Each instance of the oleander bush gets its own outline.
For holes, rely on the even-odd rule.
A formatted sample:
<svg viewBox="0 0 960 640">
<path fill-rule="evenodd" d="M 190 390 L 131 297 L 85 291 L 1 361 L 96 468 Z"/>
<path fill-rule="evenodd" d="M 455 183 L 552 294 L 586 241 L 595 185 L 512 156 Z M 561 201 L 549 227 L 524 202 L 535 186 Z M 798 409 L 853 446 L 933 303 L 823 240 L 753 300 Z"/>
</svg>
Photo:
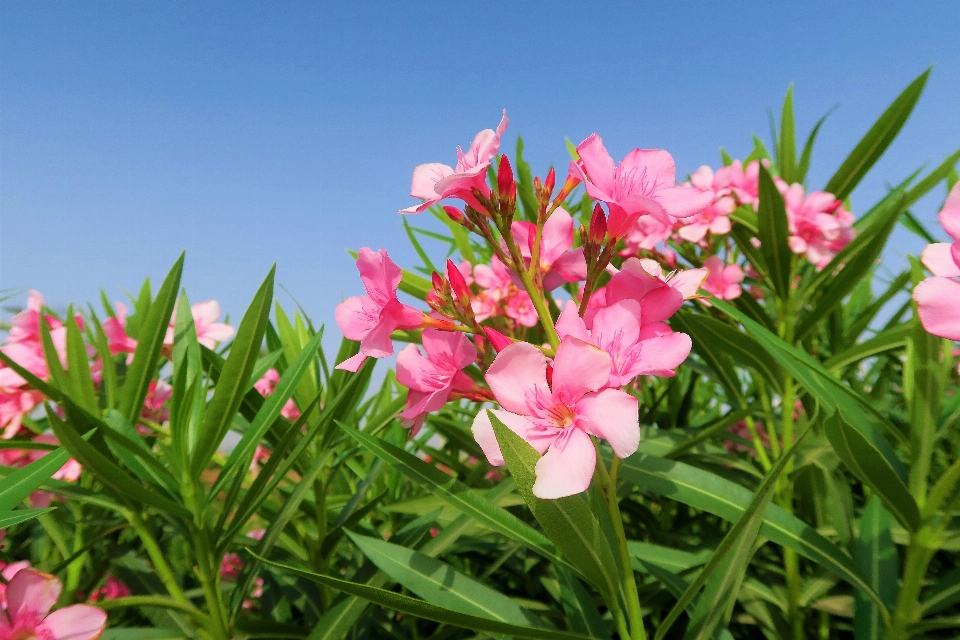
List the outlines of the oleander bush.
<svg viewBox="0 0 960 640">
<path fill-rule="evenodd" d="M 401 269 L 384 250 L 362 248 L 354 254 L 365 294 L 347 299 L 335 311 L 343 340 L 336 354 L 324 354 L 324 332 L 301 310 L 276 303 L 271 269 L 236 326 L 223 321 L 216 301 L 192 303 L 181 286 L 182 255 L 158 288 L 147 282 L 127 304 L 102 299 L 55 314 L 36 291 L 10 321 L 0 355 L 0 524 L 3 528 L 0 639 L 457 638 L 713 639 L 718 638 L 955 638 L 960 628 L 960 396 L 952 341 L 960 340 L 960 151 L 901 180 L 870 207 L 849 196 L 893 141 L 920 97 L 929 71 L 913 81 L 879 117 L 825 185 L 815 188 L 806 179 L 821 121 L 798 140 L 790 90 L 769 146 L 756 136 L 751 154 L 679 177 L 668 151 L 636 149 L 616 163 L 596 133 L 573 147 L 562 184 L 553 168 L 538 178 L 524 159 L 522 139 L 511 156 L 499 149 L 508 121 L 480 132 L 452 166 L 432 162 L 416 167 L 401 224 L 422 263 Z M 880 261 L 898 224 L 930 243 L 919 259 Z M 913 206 L 929 192 L 946 193 L 938 219 L 953 243 L 938 243 Z"/>
</svg>

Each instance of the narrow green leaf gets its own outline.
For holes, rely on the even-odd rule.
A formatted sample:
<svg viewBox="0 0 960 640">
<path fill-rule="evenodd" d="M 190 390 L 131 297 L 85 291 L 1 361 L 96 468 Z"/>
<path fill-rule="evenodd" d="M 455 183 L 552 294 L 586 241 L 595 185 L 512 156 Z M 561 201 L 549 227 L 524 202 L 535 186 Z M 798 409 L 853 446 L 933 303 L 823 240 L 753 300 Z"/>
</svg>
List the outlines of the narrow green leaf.
<svg viewBox="0 0 960 640">
<path fill-rule="evenodd" d="M 166 277 L 155 299 L 144 312 L 146 317 L 141 315 L 141 307 L 137 306 L 139 329 L 136 337 L 138 342 L 121 391 L 120 404 L 120 411 L 130 423 L 135 423 L 139 417 L 151 382 L 155 375 L 158 365 L 164 339 L 172 316 L 183 268 L 185 254 L 181 254 Z M 149 284 L 145 283 L 147 297 L 149 295 Z"/>
<path fill-rule="evenodd" d="M 60 448 L 11 473 L 0 481 L 0 512 L 9 512 L 19 505 L 22 501 L 52 477 L 68 460 L 70 456 L 67 450 Z"/>
<path fill-rule="evenodd" d="M 950 607 L 960 601 L 960 567 L 947 573 L 924 593 L 920 607 L 922 617 L 932 615 Z"/>
<path fill-rule="evenodd" d="M 38 517 L 54 510 L 53 508 L 47 508 L 43 509 L 20 509 L 15 511 L 5 512 L 0 512 L 0 529 L 5 529 Z"/>
<path fill-rule="evenodd" d="M 787 299 L 790 293 L 793 254 L 788 244 L 789 229 L 784 200 L 765 167 L 761 165 L 759 181 L 758 227 L 757 236 L 762 244 L 760 248 L 772 287 L 781 299 Z"/>
<path fill-rule="evenodd" d="M 877 333 L 874 337 L 857 344 L 831 357 L 823 363 L 824 367 L 831 370 L 837 370 L 879 354 L 901 349 L 906 346 L 912 330 L 911 324 L 903 324 Z"/>
<path fill-rule="evenodd" d="M 553 561 L 565 563 L 549 539 L 527 525 L 501 507 L 488 501 L 481 493 L 468 487 L 456 479 L 428 464 L 417 457 L 385 441 L 353 428 L 340 424 L 342 429 L 367 449 L 418 484 L 427 488 L 435 496 L 488 527 L 522 544 Z"/>
<path fill-rule="evenodd" d="M 848 424 L 839 410 L 825 420 L 825 432 L 837 454 L 847 467 L 863 482 L 879 495 L 888 509 L 907 530 L 916 531 L 920 525 L 920 514 L 919 509 L 906 484 L 890 462 L 882 448 L 864 432 Z"/>
<path fill-rule="evenodd" d="M 814 143 L 821 127 L 827 118 L 838 106 L 834 106 L 825 115 L 820 118 L 809 135 L 803 148 L 795 176 L 795 182 L 804 183 L 809 169 Z"/>
<path fill-rule="evenodd" d="M 551 500 L 539 499 L 531 492 L 535 481 L 535 466 L 542 456 L 519 436 L 504 425 L 491 411 L 487 412 L 508 468 L 517 485 L 518 491 L 546 534 L 574 567 L 599 589 L 608 605 L 615 606 L 619 587 L 619 575 L 617 564 L 603 530 L 587 504 L 580 495 Z"/>
<path fill-rule="evenodd" d="M 796 139 L 793 99 L 793 84 L 791 83 L 788 89 L 783 103 L 777 153 L 777 163 L 780 175 L 788 184 L 801 181 L 797 176 Z"/>
<path fill-rule="evenodd" d="M 250 306 L 245 313 L 237 331 L 236 337 L 231 346 L 229 355 L 217 382 L 213 396 L 206 411 L 191 464 L 192 471 L 195 477 L 204 469 L 227 433 L 246 393 L 247 384 L 260 352 L 271 306 L 276 268 L 274 264 L 257 292 Z"/>
<path fill-rule="evenodd" d="M 580 581 L 570 572 L 565 570 L 561 567 L 554 567 L 558 576 L 560 588 L 560 601 L 574 632 L 581 633 L 600 640 L 611 640 L 611 636 L 603 619 L 589 593 Z"/>
<path fill-rule="evenodd" d="M 890 517 L 877 496 L 872 496 L 867 502 L 860 521 L 860 532 L 854 550 L 855 560 L 875 591 L 890 610 L 895 606 L 898 592 L 898 562 L 897 551 L 892 538 L 890 528 L 891 524 Z M 856 590 L 854 610 L 854 640 L 882 640 L 885 636 L 884 617 L 876 602 Z"/>
<path fill-rule="evenodd" d="M 73 310 L 69 309 L 64 324 L 66 331 L 66 343 L 68 375 L 72 389 L 72 395 L 77 403 L 90 413 L 95 414 L 99 412 L 98 399 L 89 365 L 89 357 L 83 337 L 77 324 Z"/>
<path fill-rule="evenodd" d="M 408 548 L 380 540 L 348 532 L 346 533 L 363 554 L 394 580 L 431 604 L 463 613 L 520 625 L 543 626 L 541 621 L 518 605 L 512 600 L 471 577 L 463 574 L 447 564 Z"/>
<path fill-rule="evenodd" d="M 282 570 L 308 579 L 336 590 L 363 598 L 382 607 L 440 623 L 468 629 L 474 632 L 484 632 L 537 640 L 590 640 L 589 636 L 567 632 L 515 625 L 483 617 L 464 614 L 430 604 L 421 600 L 390 591 L 307 571 L 285 564 L 271 561 L 261 558 L 263 562 Z"/>
<path fill-rule="evenodd" d="M 911 113 L 922 92 L 930 72 L 929 68 L 913 81 L 906 88 L 885 111 L 851 152 L 825 186 L 824 191 L 832 193 L 840 200 L 845 200 L 868 171 L 876 162 L 895 138 Z"/>
</svg>

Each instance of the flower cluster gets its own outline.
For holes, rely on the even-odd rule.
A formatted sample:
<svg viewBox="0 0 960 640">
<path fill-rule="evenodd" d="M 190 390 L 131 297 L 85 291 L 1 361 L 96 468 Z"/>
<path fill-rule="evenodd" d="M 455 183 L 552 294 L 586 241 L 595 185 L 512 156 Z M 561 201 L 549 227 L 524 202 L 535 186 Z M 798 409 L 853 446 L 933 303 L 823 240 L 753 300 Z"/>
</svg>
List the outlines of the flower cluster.
<svg viewBox="0 0 960 640">
<path fill-rule="evenodd" d="M 342 370 L 357 371 L 366 358 L 393 355 L 392 333 L 418 341 L 397 353 L 397 381 L 409 390 L 401 419 L 415 436 L 429 415 L 456 399 L 498 403 L 492 414 L 541 453 L 533 493 L 542 498 L 557 498 L 582 492 L 589 486 L 597 461 L 595 439 L 606 440 L 621 459 L 632 454 L 639 445 L 638 396 L 643 376 L 671 376 L 691 351 L 690 337 L 673 331 L 666 322 L 688 300 L 694 298 L 711 273 L 709 267 L 665 273 L 657 261 L 633 257 L 620 261 L 617 249 L 638 224 L 671 225 L 696 218 L 706 234 L 730 231 L 708 218 L 730 213 L 704 213 L 715 206 L 713 193 L 677 183 L 673 159 L 667 151 L 635 149 L 616 165 L 596 133 L 583 140 L 558 192 L 554 170 L 532 184 L 537 210 L 520 217 L 516 182 L 509 158 L 498 154 L 500 139 L 508 123 L 505 115 L 497 129 L 479 132 L 466 153 L 458 149 L 457 168 L 434 163 L 415 168 L 410 194 L 424 201 L 400 212 L 417 213 L 450 198 L 460 203 L 441 207 L 446 216 L 483 240 L 489 253 L 478 263 L 448 261 L 445 274 L 433 273 L 431 290 L 425 295 L 429 314 L 400 302 L 397 292 L 404 273 L 383 250 L 360 249 L 357 264 L 367 295 L 347 299 L 337 308 L 336 319 L 345 336 L 360 342 L 359 353 L 337 365 Z M 505 464 L 487 412 L 479 411 L 472 431 L 491 465 Z M 579 226 L 563 203 L 580 183 L 595 204 L 589 225 Z M 737 275 L 722 270 L 709 285 L 720 287 L 718 279 L 734 280 Z"/>
</svg>

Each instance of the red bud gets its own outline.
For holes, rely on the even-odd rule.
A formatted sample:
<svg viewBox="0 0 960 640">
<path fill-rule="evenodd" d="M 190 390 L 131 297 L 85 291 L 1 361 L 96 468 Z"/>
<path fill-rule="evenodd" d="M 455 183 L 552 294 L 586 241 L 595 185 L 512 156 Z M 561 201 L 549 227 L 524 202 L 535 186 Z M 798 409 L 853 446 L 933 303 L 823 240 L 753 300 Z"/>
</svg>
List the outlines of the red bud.
<svg viewBox="0 0 960 640">
<path fill-rule="evenodd" d="M 432 283 L 433 287 L 436 292 L 442 292 L 444 288 L 444 281 L 442 276 L 438 273 L 435 270 L 432 275 Z"/>
<path fill-rule="evenodd" d="M 568 169 L 568 174 L 562 189 L 558 194 L 554 201 L 561 204 L 569 195 L 573 190 L 581 181 L 575 168 L 574 167 L 575 164 L 572 160 Z"/>
<path fill-rule="evenodd" d="M 516 189 L 513 171 L 508 157 L 505 154 L 501 156 L 497 177 L 498 183 L 498 190 L 501 200 L 515 198 Z"/>
<path fill-rule="evenodd" d="M 556 178 L 556 174 L 555 170 L 552 166 L 548 172 L 544 185 L 548 193 L 548 194 L 552 194 L 555 187 Z"/>
<path fill-rule="evenodd" d="M 463 212 L 459 209 L 455 207 L 451 206 L 443 206 L 444 211 L 446 212 L 450 219 L 459 224 L 463 224 L 465 217 Z"/>
<path fill-rule="evenodd" d="M 461 272 L 453 261 L 448 259 L 447 262 L 447 278 L 449 281 L 453 292 L 457 299 L 461 301 L 468 301 L 470 298 L 470 290 Z"/>
<path fill-rule="evenodd" d="M 498 353 L 514 342 L 511 339 L 496 330 L 489 327 L 482 327 L 487 338 Z"/>
<path fill-rule="evenodd" d="M 598 202 L 595 206 L 590 223 L 590 241 L 597 245 L 602 245 L 607 232 L 607 223 L 605 214 L 600 204 Z"/>
</svg>

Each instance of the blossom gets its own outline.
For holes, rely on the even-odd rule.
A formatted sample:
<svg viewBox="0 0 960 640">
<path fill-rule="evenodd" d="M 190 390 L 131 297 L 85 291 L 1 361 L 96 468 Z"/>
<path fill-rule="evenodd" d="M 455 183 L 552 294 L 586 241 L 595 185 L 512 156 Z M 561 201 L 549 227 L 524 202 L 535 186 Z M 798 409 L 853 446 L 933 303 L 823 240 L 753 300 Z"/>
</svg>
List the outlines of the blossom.
<svg viewBox="0 0 960 640">
<path fill-rule="evenodd" d="M 107 338 L 109 350 L 112 356 L 121 353 L 134 353 L 137 345 L 137 341 L 127 335 L 125 328 L 128 309 L 122 302 L 117 302 L 116 307 L 116 315 L 113 317 L 109 317 L 103 322 L 102 327 Z"/>
<path fill-rule="evenodd" d="M 703 284 L 704 289 L 721 300 L 732 300 L 740 296 L 742 292 L 741 283 L 744 279 L 744 273 L 742 268 L 737 264 L 726 265 L 719 256 L 714 255 L 707 259 L 703 266 L 708 269 L 709 274 Z"/>
<path fill-rule="evenodd" d="M 802 185 L 796 184 L 787 185 L 783 180 L 776 179 L 776 183 L 784 198 L 790 235 L 789 246 L 794 253 L 805 255 L 806 259 L 819 268 L 825 267 L 834 254 L 847 245 L 856 235 L 852 225 L 854 218 L 831 193 L 817 191 L 805 195 Z"/>
<path fill-rule="evenodd" d="M 280 378 L 279 374 L 276 369 L 271 368 L 254 384 L 254 388 L 263 396 L 266 397 L 272 394 Z M 292 398 L 289 398 L 281 410 L 280 414 L 284 417 L 290 420 L 295 420 L 300 416 L 300 412 Z"/>
<path fill-rule="evenodd" d="M 576 337 L 568 336 L 561 341 L 552 364 L 552 376 L 549 382 L 546 356 L 536 346 L 520 342 L 510 345 L 499 353 L 486 374 L 486 379 L 501 409 L 492 412 L 499 420 L 543 455 L 536 465 L 533 494 L 544 499 L 553 499 L 580 493 L 588 488 L 596 463 L 596 451 L 590 435 L 608 440 L 617 456 L 624 458 L 635 452 L 639 444 L 638 402 L 636 398 L 618 389 L 605 388 L 611 372 L 611 358 L 605 351 Z M 491 465 L 502 466 L 505 462 L 487 413 L 481 410 L 471 429 Z"/>
<path fill-rule="evenodd" d="M 940 222 L 944 229 L 952 239 L 954 243 L 936 243 L 928 245 L 922 253 L 923 264 L 936 276 L 951 278 L 960 276 L 960 181 L 952 188 L 938 216 Z"/>
<path fill-rule="evenodd" d="M 499 258 L 492 256 L 489 265 L 478 264 L 473 269 L 474 282 L 483 289 L 471 301 L 471 306 L 477 320 L 481 322 L 487 318 L 499 315 L 506 315 L 523 326 L 532 327 L 538 323 L 538 318 L 532 301 L 526 291 L 520 289 L 515 283 L 513 274 Z"/>
<path fill-rule="evenodd" d="M 90 601 L 95 601 L 101 598 L 104 600 L 110 600 L 130 596 L 131 592 L 128 586 L 124 583 L 111 576 L 107 576 L 104 586 L 94 591 L 90 597 Z"/>
<path fill-rule="evenodd" d="M 232 581 L 236 581 L 239 576 L 244 564 L 240 558 L 236 553 L 226 553 L 222 559 L 220 570 L 220 576 L 225 580 Z"/>
<path fill-rule="evenodd" d="M 211 349 L 215 347 L 217 343 L 225 341 L 232 337 L 235 331 L 232 326 L 224 323 L 217 322 L 221 313 L 219 303 L 213 299 L 191 305 L 191 312 L 199 344 Z M 177 309 L 175 303 L 174 310 L 164 340 L 164 346 L 172 346 L 174 342 L 174 334 Z"/>
<path fill-rule="evenodd" d="M 168 421 L 170 412 L 167 403 L 172 396 L 173 390 L 169 383 L 161 379 L 157 379 L 150 382 L 141 415 L 143 419 L 159 423 Z"/>
<path fill-rule="evenodd" d="M 485 181 L 486 170 L 491 160 L 499 150 L 500 137 L 509 125 L 505 109 L 502 118 L 496 130 L 486 129 L 477 134 L 465 154 L 458 146 L 457 151 L 458 160 L 455 168 L 439 163 L 421 164 L 415 168 L 412 179 L 410 196 L 424 200 L 421 204 L 402 209 L 400 213 L 419 213 L 445 198 L 454 197 L 459 198 L 479 211 L 485 210 L 471 193 L 475 187 L 486 197 L 490 193 Z"/>
<path fill-rule="evenodd" d="M 0 615 L 0 637 L 12 640 L 35 638 L 46 640 L 94 640 L 100 637 L 106 626 L 107 614 L 100 609 L 87 605 L 71 605 L 52 613 L 48 613 L 58 600 L 63 584 L 54 576 L 28 567 L 17 572 L 6 587 L 7 607 Z"/>
<path fill-rule="evenodd" d="M 924 264 L 936 275 L 922 281 L 914 288 L 913 297 L 917 304 L 921 322 L 925 330 L 934 335 L 952 340 L 960 340 L 960 281 L 951 278 L 960 277 L 960 183 L 956 183 L 951 190 L 938 217 L 945 230 L 955 241 L 952 245 L 941 243 L 929 245 L 923 253 Z"/>
<path fill-rule="evenodd" d="M 676 225 L 675 219 L 671 218 L 666 220 L 650 216 L 643 216 L 636 221 L 623 239 L 627 247 L 627 255 L 636 255 L 641 250 L 654 250 L 657 245 L 666 241 L 670 238 Z"/>
<path fill-rule="evenodd" d="M 32 567 L 30 561 L 26 560 L 22 560 L 7 564 L 0 561 L 0 574 L 5 582 L 0 584 L 0 604 L 5 610 L 7 607 L 7 601 L 6 596 L 8 584 L 17 573 L 24 569 Z M 2 532 L 6 533 L 5 528 Z"/>
<path fill-rule="evenodd" d="M 577 146 L 580 159 L 573 165 L 579 173 L 589 196 L 607 203 L 610 209 L 608 231 L 613 238 L 622 238 L 640 216 L 650 214 L 667 223 L 670 217 L 681 218 L 695 214 L 710 203 L 712 195 L 676 185 L 676 172 L 673 158 L 667 151 L 634 149 L 616 166 L 598 135 L 594 133 Z"/>
<path fill-rule="evenodd" d="M 644 328 L 641 322 L 642 313 L 640 301 L 626 299 L 596 311 L 590 330 L 579 315 L 574 301 L 568 301 L 556 324 L 557 335 L 562 339 L 569 335 L 594 345 L 608 353 L 611 359 L 610 377 L 604 386 L 616 388 L 626 385 L 639 375 L 674 376 L 673 369 L 684 361 L 689 354 L 692 344 L 689 336 L 682 333 L 675 333 L 657 323 L 649 324 Z"/>
<path fill-rule="evenodd" d="M 714 176 L 713 187 L 718 195 L 734 195 L 740 204 L 747 204 L 756 207 L 759 202 L 759 176 L 760 162 L 755 160 L 751 162 L 744 168 L 741 160 L 734 160 L 731 165 L 719 168 Z"/>
<path fill-rule="evenodd" d="M 396 370 L 398 382 L 408 388 L 406 407 L 400 414 L 405 426 L 411 429 L 411 436 L 417 435 L 428 413 L 439 410 L 444 406 L 452 393 L 472 393 L 478 385 L 461 370 L 476 362 L 477 350 L 464 333 L 444 332 L 434 329 L 425 329 L 422 333 L 422 344 L 427 356 L 423 356 L 415 345 L 409 345 L 398 353 Z"/>
<path fill-rule="evenodd" d="M 723 173 L 718 177 L 710 167 L 703 166 L 690 176 L 692 187 L 712 195 L 712 201 L 699 212 L 681 221 L 677 234 L 680 238 L 689 242 L 701 242 L 708 233 L 714 235 L 723 235 L 729 233 L 731 229 L 731 224 L 728 216 L 732 213 L 736 206 L 734 198 L 726 193 L 727 189 L 723 183 Z"/>
<path fill-rule="evenodd" d="M 397 289 L 402 277 L 402 271 L 389 257 L 385 249 L 375 252 L 369 248 L 365 247 L 360 249 L 356 263 L 367 294 L 349 298 L 336 307 L 335 320 L 346 338 L 360 342 L 360 353 L 338 364 L 336 368 L 354 372 L 358 371 L 367 357 L 383 358 L 393 354 L 391 335 L 394 330 L 408 330 L 420 328 L 427 318 L 423 312 L 401 303 L 397 297 Z"/>
<path fill-rule="evenodd" d="M 560 206 L 543 225 L 538 266 L 543 275 L 543 286 L 545 290 L 550 291 L 560 286 L 565 282 L 576 282 L 585 280 L 587 276 L 587 267 L 582 248 L 573 249 L 574 220 L 570 214 Z M 536 237 L 536 224 L 523 221 L 512 222 L 511 232 L 519 247 L 521 254 L 528 266 L 531 259 Z"/>
</svg>

